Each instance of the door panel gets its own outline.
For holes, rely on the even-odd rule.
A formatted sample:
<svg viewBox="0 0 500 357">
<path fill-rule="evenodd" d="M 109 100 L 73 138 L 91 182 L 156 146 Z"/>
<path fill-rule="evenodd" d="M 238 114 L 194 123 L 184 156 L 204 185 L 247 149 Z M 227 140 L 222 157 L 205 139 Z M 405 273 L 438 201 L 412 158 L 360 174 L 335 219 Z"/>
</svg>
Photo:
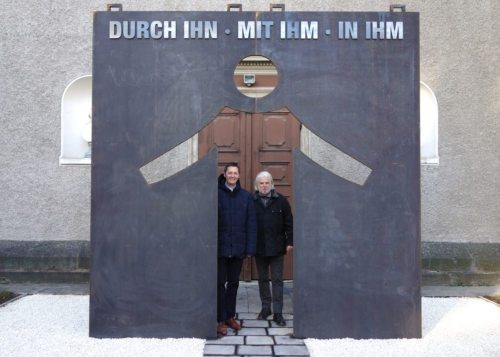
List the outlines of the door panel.
<svg viewBox="0 0 500 357">
<path fill-rule="evenodd" d="M 274 112 L 252 114 L 253 118 L 252 143 L 253 154 L 252 159 L 254 178 L 258 172 L 264 170 L 269 171 L 273 177 L 275 190 L 287 197 L 293 210 L 293 167 L 292 152 L 293 148 L 300 146 L 300 124 L 292 114 L 286 110 L 282 110 Z M 285 257 L 284 268 L 284 279 L 293 279 L 293 255 L 288 253 Z M 252 279 L 258 279 L 257 271 L 254 263 L 252 270 Z"/>
<path fill-rule="evenodd" d="M 217 145 L 219 154 L 218 170 L 221 174 L 226 163 L 234 161 L 240 164 L 240 184 L 250 192 L 254 191 L 253 183 L 258 171 L 267 170 L 272 174 L 276 190 L 288 198 L 293 210 L 293 172 L 292 149 L 300 146 L 300 123 L 285 109 L 274 112 L 264 113 L 245 113 L 225 107 L 214 120 L 199 133 L 199 158 L 204 157 L 212 145 Z M 255 262 L 246 259 L 242 271 L 242 279 L 247 280 L 258 278 Z M 292 254 L 287 254 L 285 258 L 284 279 L 293 279 L 293 267 Z"/>
<path fill-rule="evenodd" d="M 198 156 L 200 159 L 205 156 L 213 145 L 218 146 L 218 174 L 223 173 L 224 167 L 227 163 L 233 162 L 237 162 L 242 169 L 246 166 L 245 147 L 246 149 L 245 120 L 246 113 L 231 109 L 226 107 L 217 115 L 213 121 L 199 132 L 198 139 Z M 243 187 L 247 186 L 248 178 L 241 174 L 240 181 Z"/>
</svg>

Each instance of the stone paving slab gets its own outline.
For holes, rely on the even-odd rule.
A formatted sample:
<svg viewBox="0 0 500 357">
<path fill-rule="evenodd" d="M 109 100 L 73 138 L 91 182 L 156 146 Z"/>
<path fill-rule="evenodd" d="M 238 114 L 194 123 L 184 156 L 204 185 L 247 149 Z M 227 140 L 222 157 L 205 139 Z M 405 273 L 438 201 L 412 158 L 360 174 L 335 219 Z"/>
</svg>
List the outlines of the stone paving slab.
<svg viewBox="0 0 500 357">
<path fill-rule="evenodd" d="M 294 338 L 290 336 L 274 336 L 274 340 L 275 340 L 277 345 L 304 345 L 304 341 L 303 340 L 298 338 Z"/>
<path fill-rule="evenodd" d="M 248 327 L 250 328 L 243 328 L 237 332 L 238 335 L 247 336 L 258 336 L 267 335 L 266 330 L 265 328 L 252 328 Z"/>
<path fill-rule="evenodd" d="M 208 340 L 206 341 L 206 345 L 236 345 L 243 344 L 245 343 L 244 336 L 225 336 L 225 337 L 217 339 L 212 340 Z"/>
<path fill-rule="evenodd" d="M 275 327 L 271 328 L 269 328 L 268 331 L 269 335 L 280 336 L 287 335 L 291 335 L 293 334 L 293 330 L 292 328 L 280 327 L 273 328 Z"/>
<path fill-rule="evenodd" d="M 275 343 L 273 337 L 269 336 L 247 336 L 245 340 L 246 344 L 249 345 L 274 345 Z"/>
<path fill-rule="evenodd" d="M 237 347 L 237 351 L 239 355 L 269 355 L 267 356 L 272 355 L 272 347 L 270 346 L 255 346 L 245 345 L 241 345 Z"/>
<path fill-rule="evenodd" d="M 243 320 L 243 327 L 269 327 L 269 321 L 265 320 Z"/>
</svg>

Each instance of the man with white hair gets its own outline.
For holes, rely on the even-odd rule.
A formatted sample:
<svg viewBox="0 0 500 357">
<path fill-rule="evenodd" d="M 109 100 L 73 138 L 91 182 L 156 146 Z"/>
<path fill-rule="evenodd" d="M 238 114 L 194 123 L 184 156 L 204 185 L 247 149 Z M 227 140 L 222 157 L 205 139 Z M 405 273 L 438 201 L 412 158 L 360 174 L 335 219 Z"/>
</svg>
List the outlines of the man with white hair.
<svg viewBox="0 0 500 357">
<path fill-rule="evenodd" d="M 286 326 L 282 313 L 283 305 L 283 269 L 284 255 L 292 250 L 293 244 L 293 219 L 290 206 L 286 198 L 275 190 L 272 175 L 265 170 L 256 175 L 255 184 L 254 202 L 257 219 L 257 245 L 256 262 L 259 278 L 259 290 L 262 307 L 257 319 L 264 320 L 274 312 L 273 321 L 280 326 Z M 272 296 L 269 281 L 269 267 L 271 271 Z"/>
</svg>

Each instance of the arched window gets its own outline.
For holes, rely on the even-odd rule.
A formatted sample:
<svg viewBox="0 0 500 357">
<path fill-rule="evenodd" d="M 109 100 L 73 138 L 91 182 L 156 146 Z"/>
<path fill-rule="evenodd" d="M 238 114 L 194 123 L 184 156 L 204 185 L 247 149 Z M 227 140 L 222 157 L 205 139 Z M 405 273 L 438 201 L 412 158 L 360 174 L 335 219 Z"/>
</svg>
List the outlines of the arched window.
<svg viewBox="0 0 500 357">
<path fill-rule="evenodd" d="M 92 95 L 92 75 L 85 75 L 74 80 L 67 86 L 62 96 L 61 107 L 61 154 L 59 160 L 60 165 L 70 165 L 91 164 L 91 135 Z"/>
<path fill-rule="evenodd" d="M 439 165 L 438 144 L 438 104 L 435 96 L 430 87 L 423 82 L 420 82 L 420 150 L 421 164 L 430 165 Z"/>
</svg>

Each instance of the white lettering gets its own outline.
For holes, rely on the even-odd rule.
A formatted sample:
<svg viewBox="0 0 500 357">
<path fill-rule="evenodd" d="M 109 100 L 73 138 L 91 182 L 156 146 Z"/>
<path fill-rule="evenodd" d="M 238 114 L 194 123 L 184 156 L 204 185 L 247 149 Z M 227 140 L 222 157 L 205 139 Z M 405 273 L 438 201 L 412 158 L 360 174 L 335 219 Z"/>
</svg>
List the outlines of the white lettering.
<svg viewBox="0 0 500 357">
<path fill-rule="evenodd" d="M 205 27 L 204 36 L 205 39 L 211 39 L 209 38 L 216 39 L 217 37 L 217 22 L 215 21 L 205 21 L 204 26 Z"/>
<path fill-rule="evenodd" d="M 121 22 L 117 21 L 110 21 L 109 24 L 109 38 L 112 39 L 116 39 L 121 37 L 122 35 L 122 29 Z"/>
<path fill-rule="evenodd" d="M 377 22 L 375 21 L 371 22 L 367 21 L 366 24 L 366 39 L 371 39 L 375 40 L 380 39 L 385 39 L 389 40 L 394 39 L 403 39 L 404 35 L 403 26 L 403 22 L 401 21 L 395 22 L 391 21 L 385 22 Z"/>
<path fill-rule="evenodd" d="M 148 39 L 150 37 L 149 34 L 149 23 L 146 21 L 137 21 L 137 29 L 136 38 L 144 38 Z"/>
<path fill-rule="evenodd" d="M 273 21 L 262 21 L 262 27 L 264 27 L 264 36 L 267 40 L 268 39 L 271 37 L 271 26 L 273 26 Z"/>
<path fill-rule="evenodd" d="M 255 22 L 253 21 L 245 22 L 247 21 L 238 21 L 238 39 L 246 39 L 251 38 L 251 39 L 255 38 Z"/>
<path fill-rule="evenodd" d="M 403 21 L 399 21 L 395 23 L 393 22 L 387 22 L 386 25 L 386 39 L 403 39 Z"/>
<path fill-rule="evenodd" d="M 280 39 L 286 39 L 286 23 L 285 21 L 281 21 L 280 24 Z"/>
<path fill-rule="evenodd" d="M 340 21 L 338 24 L 338 29 L 339 31 L 338 35 L 338 39 L 357 39 L 358 37 L 357 28 L 358 30 L 357 22 L 345 21 L 347 22 Z"/>
<path fill-rule="evenodd" d="M 134 21 L 123 21 L 123 34 L 124 38 L 128 39 L 132 39 L 134 38 L 136 34 L 135 32 L 136 26 L 136 22 Z"/>
<path fill-rule="evenodd" d="M 280 21 L 280 39 L 318 39 L 318 21 Z"/>
<path fill-rule="evenodd" d="M 217 39 L 217 21 L 184 21 L 184 39 L 208 39 L 212 38 Z"/>
<path fill-rule="evenodd" d="M 160 39 L 162 36 L 162 32 L 161 27 L 162 29 L 162 23 L 159 21 L 152 21 L 150 27 L 150 34 L 151 38 L 156 39 Z M 160 30 L 157 29 L 160 28 Z"/>
<path fill-rule="evenodd" d="M 176 39 L 176 21 L 164 21 L 163 24 L 164 33 L 163 34 L 163 38 L 169 39 L 170 38 Z"/>
<path fill-rule="evenodd" d="M 384 39 L 385 37 L 385 23 L 383 22 L 378 22 L 375 21 L 371 22 L 366 22 L 366 39 Z"/>
<path fill-rule="evenodd" d="M 190 38 L 189 35 L 190 37 L 189 28 L 189 21 L 184 21 L 184 39 L 188 39 Z"/>
<path fill-rule="evenodd" d="M 301 39 L 318 39 L 318 22 L 316 21 L 309 22 L 307 21 L 301 21 Z"/>
</svg>

